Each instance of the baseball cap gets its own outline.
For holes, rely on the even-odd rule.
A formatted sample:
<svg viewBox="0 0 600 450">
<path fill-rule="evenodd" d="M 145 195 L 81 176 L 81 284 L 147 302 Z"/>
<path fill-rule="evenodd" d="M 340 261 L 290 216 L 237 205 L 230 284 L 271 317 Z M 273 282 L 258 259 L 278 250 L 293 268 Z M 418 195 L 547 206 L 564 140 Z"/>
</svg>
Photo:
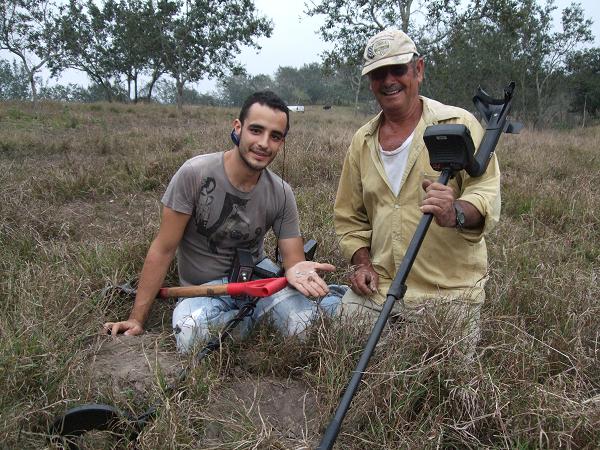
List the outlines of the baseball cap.
<svg viewBox="0 0 600 450">
<path fill-rule="evenodd" d="M 368 40 L 364 53 L 364 62 L 362 71 L 362 75 L 365 75 L 373 70 L 383 66 L 402 64 L 408 64 L 414 55 L 420 55 L 417 51 L 416 46 L 412 39 L 402 31 L 395 29 L 387 29 L 380 32 Z"/>
</svg>

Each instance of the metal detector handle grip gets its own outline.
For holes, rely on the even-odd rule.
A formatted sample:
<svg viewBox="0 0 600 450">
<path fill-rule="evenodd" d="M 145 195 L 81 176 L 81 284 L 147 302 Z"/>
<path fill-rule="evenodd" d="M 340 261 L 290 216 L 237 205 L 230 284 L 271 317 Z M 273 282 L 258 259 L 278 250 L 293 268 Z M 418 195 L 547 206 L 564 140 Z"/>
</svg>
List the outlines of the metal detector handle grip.
<svg viewBox="0 0 600 450">
<path fill-rule="evenodd" d="M 287 278 L 283 277 L 276 278 L 268 278 L 242 283 L 229 283 L 227 286 L 227 293 L 232 296 L 247 295 L 251 297 L 267 297 L 281 290 L 287 286 Z"/>
<path fill-rule="evenodd" d="M 480 177 L 486 170 L 500 137 L 503 132 L 508 132 L 516 134 L 522 129 L 522 125 L 518 123 L 508 121 L 508 115 L 510 111 L 515 87 L 515 82 L 510 82 L 504 89 L 504 99 L 493 99 L 479 87 L 476 95 L 474 96 L 473 101 L 476 107 L 482 115 L 486 125 L 486 130 L 473 161 L 470 166 L 466 168 L 467 173 L 473 177 Z"/>
<path fill-rule="evenodd" d="M 266 297 L 272 295 L 282 289 L 287 285 L 287 280 L 284 276 L 277 278 L 270 278 L 240 283 L 231 283 L 219 285 L 208 285 L 175 287 L 164 287 L 159 290 L 158 298 L 187 297 L 213 296 L 226 295 L 235 296 Z"/>
</svg>

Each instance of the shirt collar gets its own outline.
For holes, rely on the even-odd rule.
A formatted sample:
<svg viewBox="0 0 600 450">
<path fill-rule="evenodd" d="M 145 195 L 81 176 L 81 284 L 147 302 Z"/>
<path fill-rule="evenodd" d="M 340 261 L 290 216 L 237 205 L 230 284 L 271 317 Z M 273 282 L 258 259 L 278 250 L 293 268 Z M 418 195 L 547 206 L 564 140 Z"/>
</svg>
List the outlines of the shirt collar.
<svg viewBox="0 0 600 450">
<path fill-rule="evenodd" d="M 449 108 L 438 102 L 423 96 L 419 95 L 419 97 L 422 101 L 423 105 L 422 119 L 426 125 L 436 124 L 440 122 L 459 117 L 454 108 Z M 380 111 L 377 115 L 368 122 L 365 134 L 368 136 L 375 135 L 383 117 L 383 111 Z"/>
</svg>

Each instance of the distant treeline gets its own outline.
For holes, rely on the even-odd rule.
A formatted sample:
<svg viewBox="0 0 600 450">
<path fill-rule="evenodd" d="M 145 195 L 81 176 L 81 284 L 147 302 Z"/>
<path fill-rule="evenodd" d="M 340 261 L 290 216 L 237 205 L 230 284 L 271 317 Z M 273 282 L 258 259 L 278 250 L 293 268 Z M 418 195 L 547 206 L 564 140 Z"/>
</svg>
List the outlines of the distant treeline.
<svg viewBox="0 0 600 450">
<path fill-rule="evenodd" d="M 190 86 L 183 89 L 183 102 L 190 105 L 239 106 L 248 95 L 254 91 L 268 89 L 277 92 L 290 104 L 311 105 L 354 105 L 355 93 L 347 87 L 347 81 L 344 75 L 326 68 L 318 63 L 310 63 L 299 68 L 287 67 L 280 67 L 273 76 L 263 74 L 254 76 L 243 74 L 222 77 L 215 92 L 202 93 Z M 92 83 L 88 87 L 72 83 L 48 85 L 40 78 L 37 83 L 40 87 L 37 95 L 38 99 L 74 102 L 89 102 L 108 101 L 132 102 L 124 85 L 113 86 L 109 97 L 104 86 Z M 22 67 L 14 61 L 0 60 L 0 100 L 28 100 L 32 97 L 30 87 Z M 138 101 L 152 101 L 165 104 L 177 104 L 177 92 L 175 82 L 164 77 L 156 82 L 151 98 L 148 98 L 146 88 L 142 87 Z M 372 99 L 368 90 L 363 89 L 359 98 L 362 103 Z"/>
<path fill-rule="evenodd" d="M 600 114 L 600 48 L 593 47 L 592 22 L 577 3 L 562 10 L 561 30 L 554 30 L 552 13 L 556 8 L 551 0 L 465 0 L 454 2 L 427 0 L 421 2 L 426 19 L 417 26 L 413 21 L 414 5 L 408 0 L 394 2 L 372 1 L 367 9 L 363 0 L 318 0 L 306 7 L 306 15 L 322 15 L 327 19 L 319 32 L 324 40 L 333 43 L 333 50 L 322 55 L 322 62 L 297 67 L 281 67 L 272 75 L 248 75 L 235 59 L 242 45 L 256 46 L 256 38 L 271 35 L 273 23 L 256 10 L 253 2 L 245 0 L 223 0 L 217 3 L 198 0 L 30 0 L 4 0 L 0 5 L 0 50 L 8 50 L 16 61 L 0 60 L 0 99 L 46 99 L 83 102 L 106 101 L 135 102 L 142 100 L 165 103 L 237 106 L 252 91 L 271 88 L 291 104 L 353 105 L 357 108 L 375 108 L 365 78 L 360 76 L 362 50 L 368 37 L 389 25 L 401 28 L 413 36 L 426 60 L 426 77 L 422 91 L 426 95 L 444 102 L 471 108 L 471 97 L 479 84 L 495 96 L 501 95 L 503 86 L 512 79 L 518 84 L 514 113 L 534 126 L 581 125 Z M 56 77 L 67 68 L 85 72 L 91 82 L 87 87 L 72 84 L 50 86 L 40 75 L 43 68 Z M 194 83 L 207 77 L 219 80 L 217 91 L 208 94 L 193 89 Z"/>
</svg>

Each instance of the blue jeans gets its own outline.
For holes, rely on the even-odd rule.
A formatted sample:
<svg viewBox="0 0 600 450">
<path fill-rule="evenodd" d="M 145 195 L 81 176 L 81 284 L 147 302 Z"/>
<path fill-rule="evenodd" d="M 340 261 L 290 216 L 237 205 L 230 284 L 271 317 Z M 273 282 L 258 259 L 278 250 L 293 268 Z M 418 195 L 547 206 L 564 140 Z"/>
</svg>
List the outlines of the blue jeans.
<svg viewBox="0 0 600 450">
<path fill-rule="evenodd" d="M 347 286 L 329 285 L 330 293 L 317 302 L 312 301 L 293 288 L 287 287 L 271 296 L 259 299 L 252 315 L 245 317 L 234 330 L 234 334 L 240 337 L 246 337 L 257 323 L 263 318 L 268 317 L 279 331 L 285 336 L 298 335 L 302 337 L 309 324 L 318 317 L 319 312 L 332 316 L 336 315 Z M 188 352 L 196 343 L 206 341 L 226 323 L 237 315 L 240 305 L 239 301 L 226 295 L 215 297 L 198 297 L 181 299 L 176 306 L 173 315 L 172 322 L 179 352 Z M 221 284 L 229 282 L 226 278 L 211 281 L 205 284 Z"/>
</svg>

